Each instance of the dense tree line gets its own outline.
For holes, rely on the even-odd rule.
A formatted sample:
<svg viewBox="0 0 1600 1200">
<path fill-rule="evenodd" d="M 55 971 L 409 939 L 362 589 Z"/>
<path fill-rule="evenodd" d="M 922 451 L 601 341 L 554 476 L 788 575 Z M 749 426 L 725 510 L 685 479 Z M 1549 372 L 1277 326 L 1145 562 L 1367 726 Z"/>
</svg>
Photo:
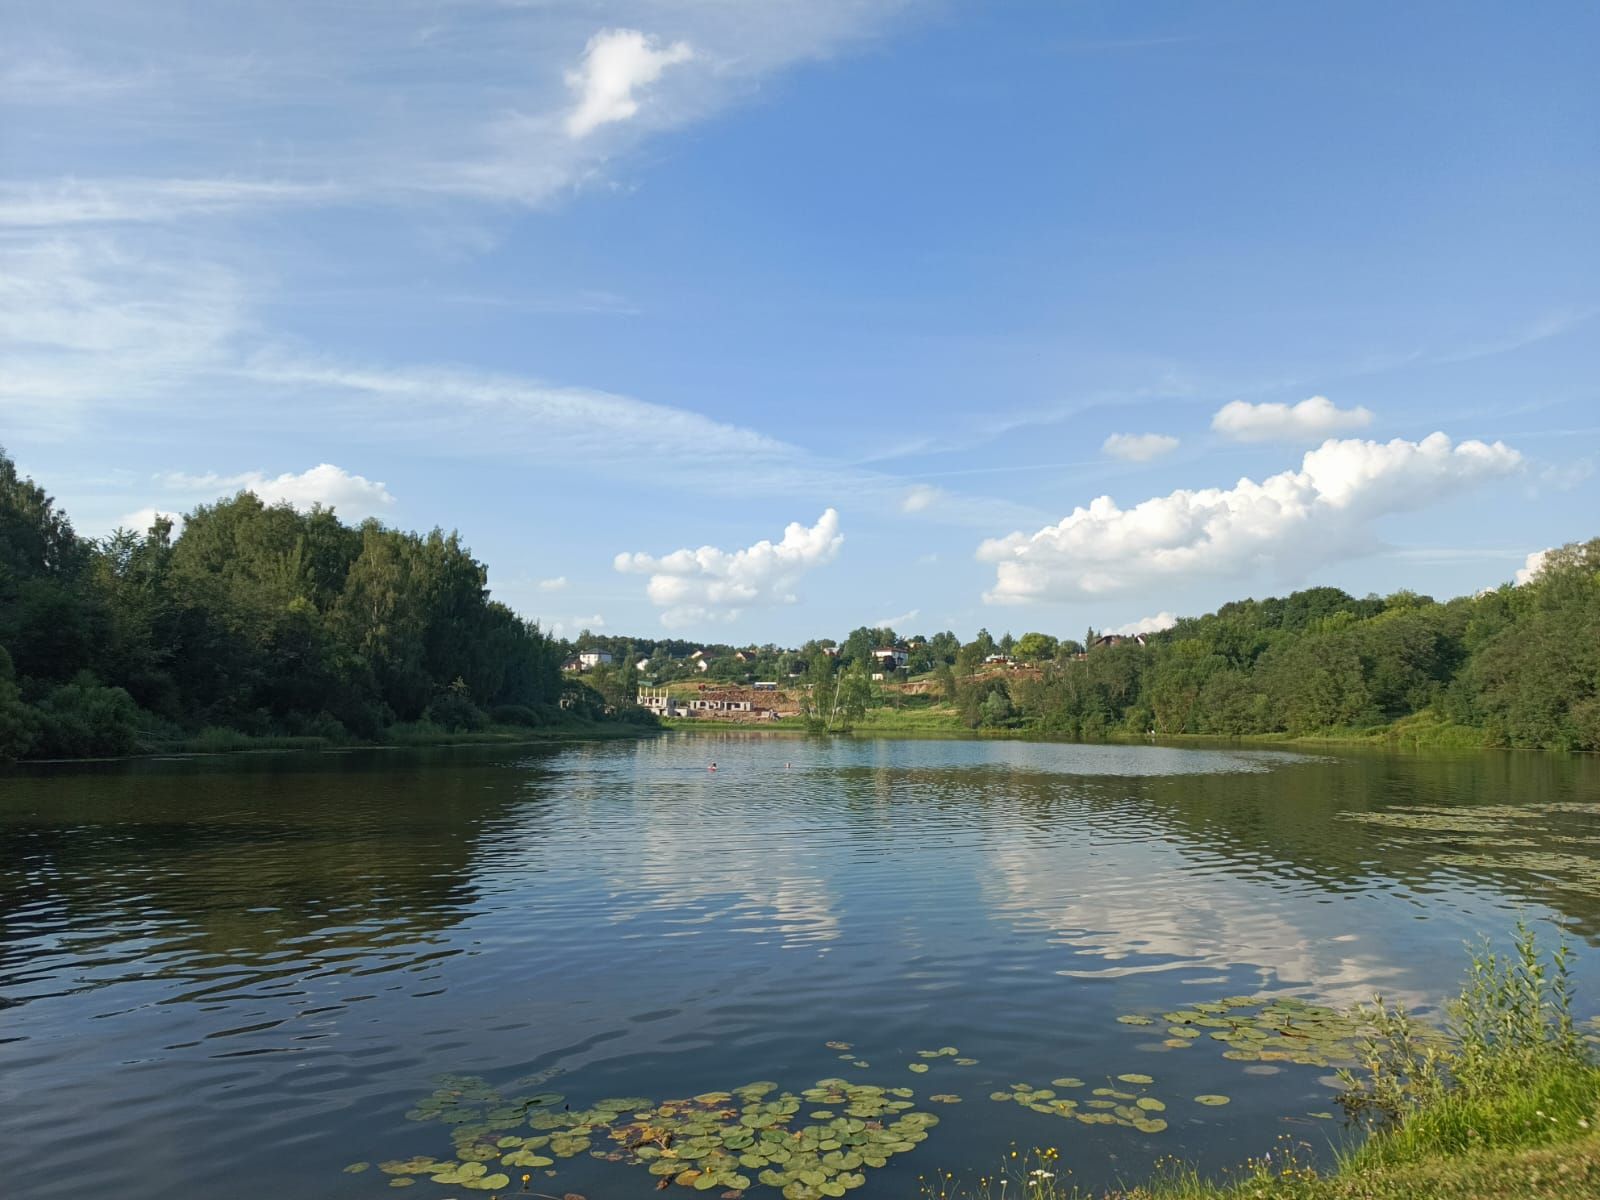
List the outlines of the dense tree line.
<svg viewBox="0 0 1600 1200">
<path fill-rule="evenodd" d="M 251 734 L 377 739 L 398 723 L 424 722 L 453 732 L 495 722 L 534 725 L 562 720 L 562 705 L 595 716 L 606 702 L 591 690 L 563 680 L 559 665 L 567 648 L 487 595 L 486 571 L 453 534 L 400 532 L 373 521 L 347 526 L 330 510 L 268 506 L 248 492 L 193 511 L 178 536 L 164 518 L 144 532 L 121 530 L 102 541 L 80 538 L 52 499 L 0 452 L 0 758 L 115 754 L 175 740 L 210 726 Z"/>
<path fill-rule="evenodd" d="M 949 679 L 947 691 L 967 724 L 974 727 L 1029 727 L 1081 738 L 1123 733 L 1242 735 L 1277 733 L 1298 735 L 1379 728 L 1400 721 L 1424 721 L 1493 746 L 1600 750 L 1600 539 L 1552 551 L 1532 581 L 1442 603 L 1408 592 L 1358 599 L 1334 588 L 1316 588 L 1280 598 L 1236 602 L 1147 639 L 1056 654 L 1029 671 L 977 673 Z"/>
</svg>

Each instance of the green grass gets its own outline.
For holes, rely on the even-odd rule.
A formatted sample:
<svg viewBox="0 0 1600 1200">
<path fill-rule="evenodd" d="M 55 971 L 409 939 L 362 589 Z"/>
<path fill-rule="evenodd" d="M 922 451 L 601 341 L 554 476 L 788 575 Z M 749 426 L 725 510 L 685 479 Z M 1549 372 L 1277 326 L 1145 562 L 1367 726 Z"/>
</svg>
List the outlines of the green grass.
<svg viewBox="0 0 1600 1200">
<path fill-rule="evenodd" d="M 558 725 L 534 727 L 507 725 L 490 726 L 479 730 L 446 730 L 427 722 L 403 723 L 390 727 L 379 744 L 400 747 L 416 747 L 483 744 L 516 744 L 576 738 L 595 739 L 630 738 L 645 736 L 658 732 L 657 727 L 617 722 L 596 722 L 575 719 Z"/>
<path fill-rule="evenodd" d="M 311 750 L 324 749 L 334 744 L 329 738 L 316 736 L 256 736 L 223 727 L 206 727 L 194 736 L 163 744 L 157 748 L 159 752 L 196 753 L 227 753 L 245 751 L 278 750 Z"/>
<path fill-rule="evenodd" d="M 922 1200 L 1335 1200 L 1565 1200 L 1600 1196 L 1600 1068 L 1595 1064 L 1593 1042 L 1575 1025 L 1569 956 L 1564 944 L 1546 956 L 1530 930 L 1519 924 L 1513 953 L 1499 956 L 1485 948 L 1474 955 L 1462 993 L 1447 1006 L 1445 1027 L 1433 1030 L 1380 999 L 1361 1010 L 1371 1024 L 1358 1068 L 1342 1071 L 1340 1104 L 1370 1135 L 1327 1171 L 1316 1168 L 1308 1145 L 1285 1137 L 1265 1153 L 1218 1178 L 1209 1178 L 1178 1161 L 1161 1163 L 1150 1180 L 1108 1192 L 1086 1191 L 1074 1183 L 1054 1148 L 1012 1157 L 995 1176 L 961 1182 L 948 1173 L 923 1182 Z"/>
<path fill-rule="evenodd" d="M 868 734 L 889 733 L 904 731 L 927 732 L 972 733 L 961 721 L 955 709 L 947 706 L 919 706 L 917 707 L 892 708 L 886 707 L 869 709 L 862 720 L 856 723 L 851 732 Z"/>
<path fill-rule="evenodd" d="M 554 726 L 493 725 L 480 730 L 449 731 L 426 722 L 404 723 L 389 727 L 377 741 L 356 738 L 336 739 L 318 736 L 253 735 L 223 727 L 207 727 L 195 735 L 147 740 L 141 749 L 147 754 L 220 754 L 271 751 L 308 751 L 385 746 L 404 748 L 482 744 L 517 744 L 576 738 L 591 739 L 630 738 L 657 732 L 653 727 L 619 722 L 597 722 L 575 719 Z"/>
</svg>

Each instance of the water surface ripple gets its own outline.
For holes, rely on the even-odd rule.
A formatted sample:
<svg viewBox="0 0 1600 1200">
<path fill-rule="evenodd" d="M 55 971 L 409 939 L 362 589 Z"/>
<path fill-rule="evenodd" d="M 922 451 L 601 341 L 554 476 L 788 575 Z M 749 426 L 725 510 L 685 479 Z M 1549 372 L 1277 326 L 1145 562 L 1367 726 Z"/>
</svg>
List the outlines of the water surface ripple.
<svg viewBox="0 0 1600 1200">
<path fill-rule="evenodd" d="M 1115 1018 L 1266 989 L 1340 1005 L 1384 993 L 1433 1004 L 1460 974 L 1463 941 L 1528 915 L 1592 944 L 1600 933 L 1600 896 L 1557 871 L 1529 869 L 1545 851 L 1593 860 L 1600 845 L 1600 765 L 1587 758 L 1483 753 L 1447 757 L 935 740 L 830 741 L 732 734 L 513 749 L 247 757 L 33 768 L 0 774 L 0 1179 L 21 1200 L 98 1195 L 167 1200 L 179 1186 L 237 1198 L 374 1196 L 386 1178 L 340 1173 L 347 1162 L 449 1152 L 446 1132 L 403 1116 L 447 1072 L 560 1089 L 576 1107 L 616 1094 L 671 1098 L 767 1078 L 794 1089 L 831 1075 L 960 1095 L 926 1143 L 870 1176 L 860 1196 L 913 1196 L 919 1172 L 990 1168 L 1011 1143 L 1058 1146 L 1076 1178 L 1091 1184 L 1136 1174 L 1167 1153 L 1215 1166 L 1239 1160 L 1288 1130 L 1325 1150 L 1340 1129 L 1308 1115 L 1332 1105 L 1317 1068 L 1250 1069 L 1202 1045 L 1178 1053 Z M 1130 1070 L 1154 1075 L 1171 1127 L 1160 1134 L 1070 1122 L 989 1101 L 989 1092 L 1069 1074 L 1094 1082 Z M 1356 818 L 1369 813 L 1533 803 L 1575 806 L 1535 829 L 1518 868 Z M 575 1158 L 545 1190 L 643 1198 L 656 1181 L 635 1167 Z M 947 1045 L 980 1062 L 910 1074 L 917 1049 Z M 1600 972 L 1592 952 L 1581 959 L 1581 982 L 1592 997 Z M 826 1041 L 847 1040 L 868 1068 L 842 1063 Z M 1205 1091 L 1234 1096 L 1222 1110 L 1192 1104 Z"/>
</svg>

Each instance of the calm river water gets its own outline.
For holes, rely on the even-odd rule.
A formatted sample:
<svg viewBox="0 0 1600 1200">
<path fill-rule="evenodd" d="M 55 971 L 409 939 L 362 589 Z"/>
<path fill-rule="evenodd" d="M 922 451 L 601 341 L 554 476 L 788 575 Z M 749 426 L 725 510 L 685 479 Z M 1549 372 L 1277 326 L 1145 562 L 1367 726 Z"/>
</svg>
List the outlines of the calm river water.
<svg viewBox="0 0 1600 1200">
<path fill-rule="evenodd" d="M 573 1110 L 612 1097 L 674 1099 L 764 1080 L 796 1092 L 826 1078 L 915 1091 L 917 1109 L 940 1115 L 925 1141 L 867 1174 L 856 1197 L 915 1197 L 919 1174 L 990 1170 L 1013 1145 L 1059 1147 L 1062 1166 L 1089 1185 L 1138 1176 L 1165 1154 L 1219 1167 L 1263 1150 L 1285 1132 L 1324 1151 L 1341 1136 L 1325 1066 L 1231 1061 L 1209 1037 L 1176 1049 L 1161 1013 L 1262 991 L 1341 1005 L 1383 993 L 1427 1004 L 1454 990 L 1470 937 L 1506 933 L 1519 914 L 1577 941 L 1586 1012 L 1600 993 L 1600 760 L 1532 754 L 1400 755 L 928 740 L 806 740 L 780 736 L 679 734 L 633 743 L 154 761 L 0 772 L 0 1190 L 16 1198 L 374 1197 L 391 1178 L 345 1165 L 452 1152 L 450 1126 L 406 1118 L 444 1075 L 477 1075 L 505 1093 L 555 1091 Z M 1164 1103 L 1159 1133 L 1031 1111 L 990 1094 L 1075 1076 L 1092 1089 L 1128 1072 L 1152 1080 L 1129 1090 Z M 579 1155 L 531 1172 L 535 1192 L 643 1198 L 658 1181 L 644 1166 Z M 421 1179 L 417 1197 L 488 1195 Z"/>
</svg>

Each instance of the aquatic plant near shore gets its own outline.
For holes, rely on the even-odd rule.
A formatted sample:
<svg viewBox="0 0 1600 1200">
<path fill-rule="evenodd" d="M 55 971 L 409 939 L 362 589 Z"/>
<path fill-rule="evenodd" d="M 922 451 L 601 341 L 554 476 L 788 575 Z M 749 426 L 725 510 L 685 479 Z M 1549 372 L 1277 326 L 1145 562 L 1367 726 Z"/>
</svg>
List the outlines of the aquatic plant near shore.
<svg viewBox="0 0 1600 1200">
<path fill-rule="evenodd" d="M 1600 1070 L 1595 1061 L 1597 1039 L 1575 1020 L 1570 957 L 1564 944 L 1546 956 L 1530 928 L 1519 922 L 1512 953 L 1500 956 L 1485 946 L 1473 956 L 1464 988 L 1446 1008 L 1444 1028 L 1435 1028 L 1381 999 L 1350 1016 L 1361 1024 L 1356 1065 L 1342 1071 L 1344 1108 L 1371 1127 L 1368 1140 L 1325 1175 L 1312 1163 L 1308 1145 L 1283 1136 L 1268 1152 L 1213 1181 L 1178 1159 L 1159 1162 L 1150 1182 L 1105 1194 L 1127 1200 L 1406 1200 L 1422 1195 L 1463 1200 L 1600 1197 Z M 999 1173 L 970 1181 L 943 1172 L 923 1181 L 922 1200 L 1007 1200 L 1008 1183 L 1020 1200 L 1086 1200 L 1093 1194 L 1076 1187 L 1042 1150 L 1020 1158 L 1015 1150 Z M 1224 1096 L 1198 1096 L 1197 1103 L 1226 1104 Z"/>
<path fill-rule="evenodd" d="M 913 1091 L 827 1078 L 795 1095 L 766 1080 L 660 1103 L 637 1097 L 600 1100 L 587 1109 L 571 1109 L 556 1092 L 506 1099 L 480 1079 L 452 1077 L 407 1115 L 418 1120 L 436 1120 L 452 1126 L 453 1159 L 416 1158 L 380 1163 L 379 1169 L 397 1181 L 423 1178 L 476 1190 L 497 1190 L 509 1185 L 509 1176 L 494 1166 L 552 1168 L 558 1160 L 585 1154 L 614 1162 L 642 1165 L 666 1187 L 675 1184 L 701 1191 L 741 1192 L 759 1183 L 782 1191 L 786 1200 L 813 1200 L 841 1196 L 865 1182 L 867 1172 L 916 1147 L 939 1120 L 935 1114 L 916 1111 Z M 526 1126 L 535 1131 L 533 1137 L 511 1132 Z M 802 1108 L 811 1106 L 806 1123 L 800 1123 Z M 958 1099 L 942 1094 L 941 1103 Z"/>
</svg>

